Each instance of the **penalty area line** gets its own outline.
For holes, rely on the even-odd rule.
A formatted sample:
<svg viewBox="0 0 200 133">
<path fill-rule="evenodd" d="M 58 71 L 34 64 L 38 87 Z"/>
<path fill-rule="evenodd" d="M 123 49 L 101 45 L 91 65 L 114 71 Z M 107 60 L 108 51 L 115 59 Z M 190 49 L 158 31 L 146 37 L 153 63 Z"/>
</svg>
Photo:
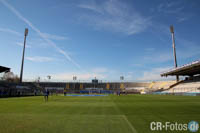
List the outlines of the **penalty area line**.
<svg viewBox="0 0 200 133">
<path fill-rule="evenodd" d="M 126 122 L 129 126 L 131 129 L 133 133 L 137 133 L 136 129 L 134 127 L 129 121 L 125 115 L 121 115 Z"/>
</svg>

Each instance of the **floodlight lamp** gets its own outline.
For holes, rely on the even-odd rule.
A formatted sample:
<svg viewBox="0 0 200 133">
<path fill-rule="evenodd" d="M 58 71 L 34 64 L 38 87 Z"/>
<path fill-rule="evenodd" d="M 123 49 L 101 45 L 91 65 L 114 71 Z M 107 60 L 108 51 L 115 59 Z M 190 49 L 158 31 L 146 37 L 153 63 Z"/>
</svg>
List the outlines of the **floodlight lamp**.
<svg viewBox="0 0 200 133">
<path fill-rule="evenodd" d="M 25 34 L 23 35 L 27 36 L 28 34 L 28 28 L 25 29 Z"/>
<path fill-rule="evenodd" d="M 173 33 L 174 33 L 174 29 L 172 25 L 170 27 L 170 32 Z"/>
</svg>

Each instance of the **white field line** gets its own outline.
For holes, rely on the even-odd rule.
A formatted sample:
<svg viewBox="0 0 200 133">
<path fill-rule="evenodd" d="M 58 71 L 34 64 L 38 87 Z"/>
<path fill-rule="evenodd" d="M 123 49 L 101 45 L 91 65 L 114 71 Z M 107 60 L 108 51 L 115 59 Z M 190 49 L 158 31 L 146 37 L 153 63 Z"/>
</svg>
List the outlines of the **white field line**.
<svg viewBox="0 0 200 133">
<path fill-rule="evenodd" d="M 127 123 L 131 129 L 133 133 L 137 133 L 137 132 L 133 125 L 130 123 L 125 115 L 121 115 L 123 118 Z"/>
<path fill-rule="evenodd" d="M 137 131 L 131 123 L 130 123 L 125 115 L 119 115 L 117 116 L 121 116 L 126 122 L 131 129 L 133 133 L 139 133 Z M 117 106 L 113 100 L 114 109 L 115 108 L 117 112 L 120 112 L 120 110 Z"/>
</svg>

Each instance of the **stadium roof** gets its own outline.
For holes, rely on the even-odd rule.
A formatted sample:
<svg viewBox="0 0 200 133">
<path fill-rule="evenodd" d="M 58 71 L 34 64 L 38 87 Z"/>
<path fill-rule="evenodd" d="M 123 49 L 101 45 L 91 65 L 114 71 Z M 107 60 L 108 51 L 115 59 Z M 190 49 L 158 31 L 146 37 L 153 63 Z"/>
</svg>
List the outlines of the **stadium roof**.
<svg viewBox="0 0 200 133">
<path fill-rule="evenodd" d="M 0 66 L 0 74 L 2 72 L 6 72 L 10 71 L 10 68 L 2 66 Z"/>
<path fill-rule="evenodd" d="M 196 61 L 195 61 L 191 63 L 175 68 L 167 71 L 163 73 L 161 73 L 161 76 L 172 76 L 176 75 L 185 76 L 191 76 L 195 75 L 200 74 L 200 60 Z"/>
</svg>

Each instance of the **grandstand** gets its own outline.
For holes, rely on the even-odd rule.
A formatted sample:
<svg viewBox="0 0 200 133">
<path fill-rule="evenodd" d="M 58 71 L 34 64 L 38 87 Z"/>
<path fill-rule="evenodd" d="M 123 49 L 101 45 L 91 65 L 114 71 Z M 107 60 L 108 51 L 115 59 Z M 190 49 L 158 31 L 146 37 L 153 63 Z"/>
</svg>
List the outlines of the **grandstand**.
<svg viewBox="0 0 200 133">
<path fill-rule="evenodd" d="M 31 96 L 42 95 L 42 93 L 43 89 L 36 84 L 34 83 L 16 83 L 12 82 L 0 81 L 0 97 L 9 97 L 24 96 Z"/>
<path fill-rule="evenodd" d="M 150 83 L 150 84 L 147 89 L 147 91 L 155 91 L 168 89 L 170 86 L 176 83 L 175 81 L 156 81 L 158 82 L 154 82 Z"/>
<path fill-rule="evenodd" d="M 200 60 L 193 62 L 174 69 L 169 70 L 161 74 L 161 76 L 185 76 L 185 79 L 177 82 L 174 84 L 173 84 L 166 89 L 162 90 L 162 93 L 170 93 L 183 94 L 192 93 L 196 94 L 200 94 L 200 64 Z"/>
<path fill-rule="evenodd" d="M 0 66 L 0 73 L 5 72 L 10 72 L 10 68 L 2 66 Z"/>
<path fill-rule="evenodd" d="M 132 93 L 137 94 L 139 93 L 149 86 L 150 83 L 146 83 L 128 82 L 99 82 L 94 84 L 93 82 L 32 82 L 14 83 L 6 81 L 0 81 L 0 89 L 1 93 L 0 97 L 9 96 L 22 96 L 37 95 L 41 95 L 43 90 L 49 89 L 50 93 L 87 93 L 85 94 L 94 93 L 102 93 L 113 94 L 120 91 L 122 93 Z"/>
<path fill-rule="evenodd" d="M 200 77 L 198 76 L 196 77 L 190 78 L 186 78 L 186 80 L 181 81 L 174 85 L 162 92 L 167 93 L 200 93 Z"/>
<path fill-rule="evenodd" d="M 67 82 L 69 83 L 50 83 L 48 84 L 44 83 L 40 83 L 40 85 L 44 87 L 51 86 L 53 87 L 58 86 L 56 87 L 60 86 L 64 87 L 64 92 L 69 93 L 107 93 L 111 94 L 112 93 L 116 93 L 116 91 L 118 91 L 130 93 L 136 93 L 140 92 L 138 90 L 142 88 L 147 88 L 149 84 L 150 83 L 145 83 L 127 82 L 101 82 L 94 85 L 93 82 L 85 83 L 81 82 L 83 83 L 78 82 L 80 83 Z"/>
<path fill-rule="evenodd" d="M 1 78 L 0 83 L 0 97 L 5 97 L 22 96 L 26 96 L 41 95 L 42 93 L 42 88 L 41 88 L 34 83 L 27 83 L 29 82 L 21 83 L 15 82 L 12 80 Z M 0 70 L 1 76 L 10 72 L 10 68 L 2 66 L 0 66 Z"/>
<path fill-rule="evenodd" d="M 170 76 L 176 76 L 174 75 L 181 76 L 191 76 L 189 77 L 195 76 L 200 74 L 200 60 L 196 61 L 195 61 L 191 63 L 187 64 L 184 65 L 173 69 L 169 70 L 165 72 L 161 73 L 161 76 L 167 76 L 165 77 Z"/>
<path fill-rule="evenodd" d="M 2 78 L 4 73 L 10 72 L 10 68 L 4 66 L 0 66 L 0 78 Z"/>
<path fill-rule="evenodd" d="M 43 90 L 47 89 L 52 93 L 86 93 L 106 93 L 111 94 L 119 92 L 129 94 L 142 94 L 155 92 L 170 93 L 200 93 L 200 61 L 196 61 L 182 66 L 174 69 L 169 70 L 163 73 L 161 73 L 161 76 L 186 76 L 185 80 L 177 81 L 179 82 L 173 81 L 164 81 L 148 82 L 144 83 L 140 82 L 100 82 L 96 81 L 95 83 L 93 82 L 34 82 L 14 83 L 6 81 L 0 81 L 0 97 L 3 96 L 22 96 L 37 95 L 41 95 Z M 9 72 L 11 68 L 3 67 L 1 65 L 0 70 L 2 72 Z"/>
</svg>

